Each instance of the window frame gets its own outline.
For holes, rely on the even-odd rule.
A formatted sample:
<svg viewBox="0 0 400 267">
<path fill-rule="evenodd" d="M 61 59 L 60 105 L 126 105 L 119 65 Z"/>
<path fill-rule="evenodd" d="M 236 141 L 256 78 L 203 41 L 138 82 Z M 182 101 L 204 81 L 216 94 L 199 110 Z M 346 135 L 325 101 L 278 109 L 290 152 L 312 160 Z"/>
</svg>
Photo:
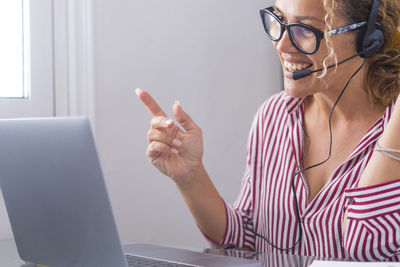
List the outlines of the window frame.
<svg viewBox="0 0 400 267">
<path fill-rule="evenodd" d="M 27 98 L 0 98 L 0 118 L 36 117 L 37 116 L 54 116 L 54 97 L 55 93 L 54 78 L 54 60 L 53 7 L 53 0 L 24 0 L 29 2 L 30 12 L 28 16 L 30 21 L 30 35 L 30 47 L 28 53 L 23 56 L 29 56 L 28 60 L 30 63 L 30 83 L 28 86 L 29 90 Z"/>
</svg>

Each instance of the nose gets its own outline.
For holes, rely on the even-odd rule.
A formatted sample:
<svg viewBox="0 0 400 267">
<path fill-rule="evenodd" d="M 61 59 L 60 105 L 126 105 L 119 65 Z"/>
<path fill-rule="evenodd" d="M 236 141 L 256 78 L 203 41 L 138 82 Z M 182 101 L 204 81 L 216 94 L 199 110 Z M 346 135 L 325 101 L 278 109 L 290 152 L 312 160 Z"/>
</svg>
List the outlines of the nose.
<svg viewBox="0 0 400 267">
<path fill-rule="evenodd" d="M 279 52 L 297 52 L 298 50 L 294 46 L 290 39 L 288 30 L 285 30 L 281 39 L 277 42 L 276 47 L 276 48 L 278 51 Z"/>
</svg>

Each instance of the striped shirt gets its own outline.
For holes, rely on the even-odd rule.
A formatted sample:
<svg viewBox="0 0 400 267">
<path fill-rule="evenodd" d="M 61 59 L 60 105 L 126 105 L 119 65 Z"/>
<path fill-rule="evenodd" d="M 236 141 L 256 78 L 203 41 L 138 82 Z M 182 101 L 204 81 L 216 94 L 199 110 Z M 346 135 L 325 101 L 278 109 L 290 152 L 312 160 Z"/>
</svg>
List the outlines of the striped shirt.
<svg viewBox="0 0 400 267">
<path fill-rule="evenodd" d="M 295 177 L 295 186 L 301 219 L 302 237 L 298 245 L 293 249 L 282 253 L 322 257 L 343 258 L 351 257 L 360 260 L 400 260 L 400 180 L 376 186 L 364 188 L 357 188 L 358 181 L 372 154 L 375 145 L 390 117 L 394 105 L 389 105 L 384 114 L 371 128 L 348 158 L 332 173 L 330 179 L 313 200 L 308 204 L 308 185 L 302 173 Z M 294 173 L 302 168 L 303 138 L 302 118 L 304 111 L 304 99 L 293 98 L 282 92 L 268 99 L 259 109 L 255 117 L 250 131 L 247 154 L 247 164 L 239 196 L 232 206 L 226 203 L 227 221 L 225 237 L 218 246 L 248 247 L 256 251 L 281 253 L 261 238 L 256 236 L 253 231 L 265 237 L 276 246 L 283 248 L 292 247 L 298 239 L 299 231 L 294 198 L 291 183 Z M 342 235 L 342 222 L 345 209 L 348 209 L 348 226 L 346 232 Z"/>
</svg>

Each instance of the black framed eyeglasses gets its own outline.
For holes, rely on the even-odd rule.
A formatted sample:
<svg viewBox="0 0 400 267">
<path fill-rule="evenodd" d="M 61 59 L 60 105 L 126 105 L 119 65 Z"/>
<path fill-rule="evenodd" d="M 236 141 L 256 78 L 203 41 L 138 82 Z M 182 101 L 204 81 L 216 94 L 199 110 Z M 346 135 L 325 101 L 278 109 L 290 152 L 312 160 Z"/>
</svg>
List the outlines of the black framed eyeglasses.
<svg viewBox="0 0 400 267">
<path fill-rule="evenodd" d="M 269 38 L 273 41 L 278 42 L 282 37 L 285 30 L 287 30 L 291 41 L 294 46 L 301 52 L 305 54 L 312 54 L 316 52 L 319 48 L 320 42 L 324 37 L 324 33 L 313 27 L 306 24 L 300 23 L 293 23 L 289 24 L 282 21 L 282 18 L 275 14 L 273 7 L 269 7 L 264 9 L 260 10 L 260 13 L 264 28 Z M 342 33 L 352 31 L 360 28 L 366 25 L 368 22 L 361 22 L 357 23 L 334 29 L 328 32 L 329 35 L 332 36 Z"/>
</svg>

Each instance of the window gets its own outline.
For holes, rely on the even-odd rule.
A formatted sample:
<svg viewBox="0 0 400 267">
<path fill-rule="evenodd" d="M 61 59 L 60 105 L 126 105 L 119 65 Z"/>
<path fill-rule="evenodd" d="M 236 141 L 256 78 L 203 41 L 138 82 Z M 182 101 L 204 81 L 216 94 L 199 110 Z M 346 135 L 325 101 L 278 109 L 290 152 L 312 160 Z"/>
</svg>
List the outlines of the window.
<svg viewBox="0 0 400 267">
<path fill-rule="evenodd" d="M 42 116 L 52 116 L 54 113 L 54 100 L 53 39 L 53 25 L 52 0 L 0 0 L 0 31 L 2 35 L 0 47 L 0 118 L 8 118 Z"/>
<path fill-rule="evenodd" d="M 26 98 L 28 95 L 30 81 L 29 76 L 30 71 L 29 54 L 29 1 L 18 1 L 12 0 L 4 1 L 4 0 L 0 2 L 0 31 L 3 35 L 0 52 L 0 73 L 2 73 L 0 81 L 0 98 Z"/>
</svg>

